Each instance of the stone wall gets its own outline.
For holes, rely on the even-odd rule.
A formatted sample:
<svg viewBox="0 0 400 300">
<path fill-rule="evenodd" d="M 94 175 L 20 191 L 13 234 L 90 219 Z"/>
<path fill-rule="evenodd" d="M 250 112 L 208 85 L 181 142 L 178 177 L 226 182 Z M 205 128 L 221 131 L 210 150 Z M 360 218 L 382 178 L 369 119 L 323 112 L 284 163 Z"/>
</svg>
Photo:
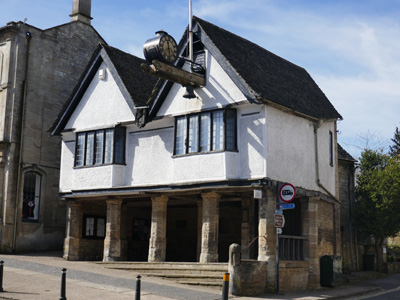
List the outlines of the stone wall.
<svg viewBox="0 0 400 300">
<path fill-rule="evenodd" d="M 6 220 L 0 229 L 1 241 L 0 248 L 2 252 L 62 249 L 65 226 L 65 218 L 66 210 L 64 202 L 59 199 L 60 137 L 49 138 L 47 131 L 71 93 L 99 42 L 103 41 L 94 28 L 81 22 L 74 22 L 44 30 L 20 22 L 9 24 L 0 34 L 0 44 L 7 42 L 7 53 L 2 53 L 5 58 L 2 72 L 9 74 L 7 82 L 2 82 L 0 90 L 1 108 L 1 140 L 7 147 L 3 151 L 3 164 L 0 170 L 4 175 L 0 176 L 0 185 L 2 190 L 0 202 Z M 39 172 L 42 176 L 40 207 L 39 219 L 34 222 L 22 222 L 22 201 L 23 173 L 32 170 Z M 15 211 L 15 199 L 18 199 L 17 213 Z"/>
<path fill-rule="evenodd" d="M 359 261 L 357 263 L 358 252 L 357 254 L 356 232 L 353 225 L 354 197 L 354 164 L 355 163 L 343 160 L 339 160 L 338 168 L 339 176 L 339 198 L 341 202 L 340 212 L 341 238 L 341 253 L 343 264 L 343 271 L 346 273 L 353 271 L 358 270 Z"/>
<path fill-rule="evenodd" d="M 309 269 L 309 265 L 307 261 L 280 261 L 280 274 L 279 278 L 280 286 L 280 291 L 284 291 L 303 290 L 307 288 L 308 282 Z"/>
<path fill-rule="evenodd" d="M 334 205 L 326 201 L 320 200 L 318 204 L 318 256 L 327 255 L 334 255 L 334 245 L 335 241 L 334 228 Z"/>
</svg>

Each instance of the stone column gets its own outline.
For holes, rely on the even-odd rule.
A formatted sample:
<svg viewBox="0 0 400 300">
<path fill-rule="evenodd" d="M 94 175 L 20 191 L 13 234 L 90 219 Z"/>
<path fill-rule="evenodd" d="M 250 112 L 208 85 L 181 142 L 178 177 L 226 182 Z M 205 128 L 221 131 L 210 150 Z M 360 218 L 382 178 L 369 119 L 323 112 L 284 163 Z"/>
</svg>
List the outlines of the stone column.
<svg viewBox="0 0 400 300">
<path fill-rule="evenodd" d="M 198 215 L 197 213 L 198 218 L 197 227 L 197 261 L 200 261 L 201 250 L 202 240 L 202 225 L 203 207 L 203 202 L 199 200 L 197 203 Z"/>
<path fill-rule="evenodd" d="M 165 261 L 166 257 L 166 245 L 167 241 L 166 236 L 167 210 L 168 197 L 164 195 L 159 196 L 152 196 L 152 211 L 151 232 L 149 244 L 149 249 L 148 262 L 161 262 Z"/>
<path fill-rule="evenodd" d="M 250 250 L 248 247 L 251 241 L 251 234 L 249 218 L 249 214 L 250 194 L 247 193 L 243 193 L 241 202 L 242 212 L 241 234 L 241 257 L 244 259 L 249 259 L 250 257 Z"/>
<path fill-rule="evenodd" d="M 218 240 L 219 218 L 219 201 L 221 196 L 218 193 L 212 192 L 201 194 L 203 201 L 202 226 L 202 238 L 200 259 L 200 263 L 218 262 Z"/>
<path fill-rule="evenodd" d="M 308 249 L 305 251 L 308 253 L 309 269 L 309 273 L 308 288 L 315 289 L 320 287 L 320 266 L 318 248 L 318 203 L 320 199 L 317 197 L 310 197 L 308 201 L 308 206 L 306 211 L 305 222 L 306 227 L 305 228 L 305 235 L 308 239 Z"/>
<path fill-rule="evenodd" d="M 67 216 L 66 233 L 66 237 L 64 241 L 64 251 L 63 258 L 67 260 L 81 260 L 80 253 L 80 244 L 82 236 L 82 230 L 83 214 L 81 204 L 75 201 L 67 201 Z"/>
<path fill-rule="evenodd" d="M 275 189 L 266 189 L 265 194 L 259 201 L 259 243 L 258 260 L 268 262 L 267 267 L 267 288 L 272 291 L 276 289 L 276 280 L 277 276 L 276 269 L 277 265 L 276 254 L 277 256 L 276 247 L 276 230 L 274 226 L 274 222 L 273 217 L 276 207 L 276 194 Z"/>
<path fill-rule="evenodd" d="M 335 228 L 334 229 L 335 236 L 334 250 L 334 255 L 339 256 L 343 256 L 342 252 L 341 241 L 341 234 L 340 211 L 340 203 L 336 202 L 333 204 L 334 208 L 334 220 L 335 218 L 334 224 Z"/>
<path fill-rule="evenodd" d="M 104 240 L 104 247 L 103 260 L 104 262 L 111 261 L 117 261 L 122 259 L 121 256 L 121 214 L 122 200 L 118 199 L 110 199 L 106 201 L 107 203 L 107 217 L 106 232 L 106 236 Z"/>
</svg>

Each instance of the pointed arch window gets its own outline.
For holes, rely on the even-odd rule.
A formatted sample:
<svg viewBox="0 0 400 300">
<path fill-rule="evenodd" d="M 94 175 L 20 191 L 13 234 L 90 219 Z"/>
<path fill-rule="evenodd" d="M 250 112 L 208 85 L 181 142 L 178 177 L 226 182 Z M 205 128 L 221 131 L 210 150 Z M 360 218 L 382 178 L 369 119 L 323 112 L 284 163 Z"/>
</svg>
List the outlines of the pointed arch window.
<svg viewBox="0 0 400 300">
<path fill-rule="evenodd" d="M 33 171 L 29 171 L 24 174 L 23 195 L 23 200 L 22 217 L 23 221 L 39 221 L 39 213 L 41 194 L 41 184 L 42 176 L 38 173 Z"/>
</svg>

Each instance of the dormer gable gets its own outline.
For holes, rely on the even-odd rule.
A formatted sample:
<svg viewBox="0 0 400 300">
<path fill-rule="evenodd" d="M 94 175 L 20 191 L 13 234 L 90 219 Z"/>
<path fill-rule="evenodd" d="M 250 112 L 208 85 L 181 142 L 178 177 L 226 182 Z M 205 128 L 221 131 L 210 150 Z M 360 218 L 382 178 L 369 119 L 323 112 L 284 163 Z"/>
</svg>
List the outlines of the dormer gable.
<svg viewBox="0 0 400 300">
<path fill-rule="evenodd" d="M 103 44 L 99 44 L 80 80 L 60 113 L 58 117 L 49 130 L 52 135 L 59 135 L 65 128 L 78 106 L 82 109 L 83 105 L 80 101 L 89 101 L 87 98 L 87 93 L 94 93 L 96 88 L 95 85 L 103 81 L 103 85 L 107 83 L 109 87 L 101 87 L 107 89 L 113 89 L 113 93 L 109 97 L 115 97 L 119 94 L 125 101 L 126 108 L 130 110 L 131 115 L 135 117 L 130 121 L 138 121 L 136 115 L 142 116 L 142 110 L 150 96 L 157 79 L 143 73 L 140 66 L 145 61 L 141 59 L 117 49 Z M 99 101 L 106 105 L 108 99 L 102 95 L 96 99 L 90 99 L 90 101 Z M 99 114 L 98 110 L 91 112 L 94 114 Z M 108 110 L 113 109 L 110 106 Z M 104 75 L 104 79 L 100 78 Z"/>
<path fill-rule="evenodd" d="M 282 110 L 313 119 L 336 120 L 342 118 L 305 69 L 298 66 L 245 39 L 197 17 L 193 17 L 194 52 L 200 53 L 204 50 L 209 52 L 250 103 L 267 104 Z M 149 119 L 156 117 L 157 113 L 174 83 L 161 79 L 153 96 L 149 112 Z M 179 52 L 182 57 L 188 52 L 187 29 L 179 44 Z M 184 60 L 178 60 L 175 66 L 183 68 Z"/>
</svg>

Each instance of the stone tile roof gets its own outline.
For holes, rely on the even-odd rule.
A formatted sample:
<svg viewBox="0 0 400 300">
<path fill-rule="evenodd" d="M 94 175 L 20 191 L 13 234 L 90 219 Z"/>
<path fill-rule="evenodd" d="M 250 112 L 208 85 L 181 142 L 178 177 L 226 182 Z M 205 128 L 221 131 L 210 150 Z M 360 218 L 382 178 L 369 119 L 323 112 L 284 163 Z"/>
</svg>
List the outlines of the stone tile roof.
<svg viewBox="0 0 400 300">
<path fill-rule="evenodd" d="M 136 107 L 146 105 L 147 101 L 151 95 L 153 89 L 158 79 L 155 77 L 144 73 L 140 65 L 146 61 L 130 54 L 129 54 L 111 46 L 103 45 L 103 47 L 115 69 L 124 86 L 129 93 Z"/>
<path fill-rule="evenodd" d="M 338 142 L 338 158 L 339 160 L 343 160 L 355 162 L 358 160 L 354 159 Z"/>
<path fill-rule="evenodd" d="M 206 34 L 225 60 L 229 63 L 236 75 L 242 79 L 250 92 L 259 100 L 271 102 L 308 116 L 321 119 L 340 119 L 342 118 L 328 99 L 311 77 L 306 70 L 237 35 L 216 26 L 197 17 L 193 17 L 194 21 L 198 24 L 201 30 L 201 35 Z"/>
</svg>

